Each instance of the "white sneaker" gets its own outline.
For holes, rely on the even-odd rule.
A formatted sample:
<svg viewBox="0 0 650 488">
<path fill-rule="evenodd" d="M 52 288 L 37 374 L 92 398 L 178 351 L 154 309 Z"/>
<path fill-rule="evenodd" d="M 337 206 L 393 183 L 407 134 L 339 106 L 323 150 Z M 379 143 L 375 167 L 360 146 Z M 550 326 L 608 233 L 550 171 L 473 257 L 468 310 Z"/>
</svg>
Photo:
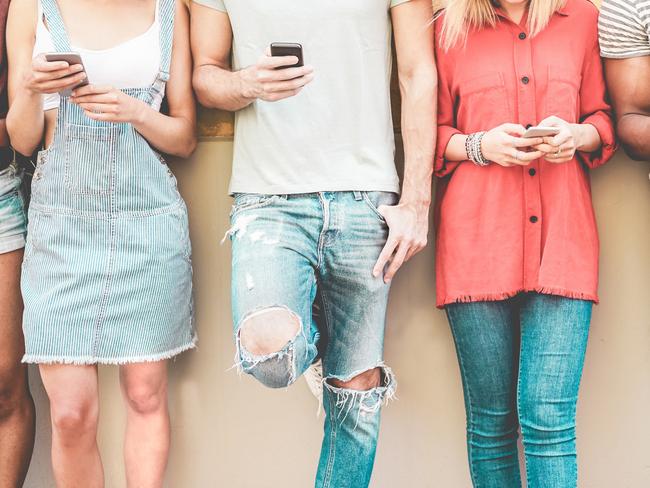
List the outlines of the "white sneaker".
<svg viewBox="0 0 650 488">
<path fill-rule="evenodd" d="M 314 363 L 307 369 L 303 375 L 308 386 L 313 395 L 317 398 L 319 402 L 319 406 L 322 405 L 323 397 L 323 371 L 322 360 L 319 359 L 318 361 Z"/>
</svg>

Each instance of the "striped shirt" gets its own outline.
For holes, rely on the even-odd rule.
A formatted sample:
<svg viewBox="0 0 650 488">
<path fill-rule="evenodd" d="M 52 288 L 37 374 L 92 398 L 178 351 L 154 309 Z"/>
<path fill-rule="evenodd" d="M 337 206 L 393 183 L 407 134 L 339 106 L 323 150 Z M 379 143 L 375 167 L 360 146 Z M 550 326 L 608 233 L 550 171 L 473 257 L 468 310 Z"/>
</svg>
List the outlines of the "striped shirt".
<svg viewBox="0 0 650 488">
<path fill-rule="evenodd" d="M 630 58 L 650 55 L 650 0 L 604 0 L 599 21 L 599 32 L 601 53 L 604 58 Z"/>
</svg>

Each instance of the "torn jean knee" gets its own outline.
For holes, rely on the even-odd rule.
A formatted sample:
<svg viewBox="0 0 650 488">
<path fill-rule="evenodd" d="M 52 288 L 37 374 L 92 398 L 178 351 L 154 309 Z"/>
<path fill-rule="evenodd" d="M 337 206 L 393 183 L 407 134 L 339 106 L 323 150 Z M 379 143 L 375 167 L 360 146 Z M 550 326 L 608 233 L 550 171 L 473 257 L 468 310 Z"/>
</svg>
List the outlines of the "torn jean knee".
<svg viewBox="0 0 650 488">
<path fill-rule="evenodd" d="M 296 313 L 284 306 L 274 306 L 260 309 L 250 313 L 242 319 L 237 329 L 236 340 L 237 351 L 236 364 L 239 370 L 254 377 L 268 388 L 283 388 L 293 384 L 312 363 L 316 354 L 316 347 L 307 341 L 302 321 Z M 299 326 L 298 331 L 294 337 L 279 351 L 264 355 L 255 355 L 246 350 L 241 341 L 241 333 L 242 327 L 248 320 L 256 315 L 274 310 L 285 310 L 298 320 Z"/>
<path fill-rule="evenodd" d="M 395 376 L 391 368 L 382 363 L 381 364 L 360 372 L 356 372 L 346 377 L 328 376 L 324 382 L 324 391 L 335 397 L 335 412 L 328 412 L 328 415 L 336 415 L 337 420 L 343 423 L 352 413 L 354 416 L 355 428 L 364 420 L 379 414 L 381 407 L 386 403 L 394 398 L 396 393 L 397 383 Z M 337 387 L 332 385 L 328 380 L 334 379 L 345 382 L 365 372 L 376 368 L 381 369 L 383 382 L 382 385 L 365 391 L 361 391 Z"/>
</svg>

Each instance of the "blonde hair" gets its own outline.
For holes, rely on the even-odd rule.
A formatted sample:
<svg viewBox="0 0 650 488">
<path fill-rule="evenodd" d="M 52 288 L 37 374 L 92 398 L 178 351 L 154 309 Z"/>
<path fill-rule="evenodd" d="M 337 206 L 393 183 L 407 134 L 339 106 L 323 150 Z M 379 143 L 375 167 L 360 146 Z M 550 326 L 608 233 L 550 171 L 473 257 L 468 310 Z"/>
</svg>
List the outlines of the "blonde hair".
<svg viewBox="0 0 650 488">
<path fill-rule="evenodd" d="M 461 40 L 465 40 L 469 29 L 475 28 L 494 27 L 497 21 L 495 2 L 491 0 L 447 0 L 443 25 L 441 32 L 441 39 L 444 49 L 448 50 Z M 553 14 L 565 5 L 566 0 L 529 0 L 528 28 L 531 36 L 535 36 L 546 27 Z M 434 4 L 441 3 L 435 0 Z"/>
</svg>

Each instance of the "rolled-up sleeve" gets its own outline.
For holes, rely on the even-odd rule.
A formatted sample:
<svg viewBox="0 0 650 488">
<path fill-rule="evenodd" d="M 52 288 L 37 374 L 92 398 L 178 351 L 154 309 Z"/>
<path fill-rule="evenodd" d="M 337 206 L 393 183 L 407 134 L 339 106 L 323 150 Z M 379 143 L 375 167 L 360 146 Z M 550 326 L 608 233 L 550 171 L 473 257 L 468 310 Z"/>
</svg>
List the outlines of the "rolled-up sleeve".
<svg viewBox="0 0 650 488">
<path fill-rule="evenodd" d="M 451 91 L 447 74 L 450 71 L 441 65 L 439 67 L 438 109 L 437 146 L 434 167 L 434 174 L 439 177 L 445 176 L 451 173 L 460 163 L 446 160 L 445 153 L 451 139 L 454 135 L 463 133 L 455 127 L 455 102 Z M 441 56 L 437 56 L 439 64 L 443 62 Z M 439 34 L 435 36 L 438 38 Z"/>
<path fill-rule="evenodd" d="M 581 159 L 589 168 L 595 168 L 607 162 L 614 154 L 617 148 L 612 109 L 607 100 L 606 89 L 603 73 L 603 68 L 597 43 L 595 43 L 586 55 L 580 94 L 581 108 L 581 123 L 594 125 L 600 136 L 602 144 L 600 149 L 591 153 L 583 152 L 578 153 Z"/>
</svg>

